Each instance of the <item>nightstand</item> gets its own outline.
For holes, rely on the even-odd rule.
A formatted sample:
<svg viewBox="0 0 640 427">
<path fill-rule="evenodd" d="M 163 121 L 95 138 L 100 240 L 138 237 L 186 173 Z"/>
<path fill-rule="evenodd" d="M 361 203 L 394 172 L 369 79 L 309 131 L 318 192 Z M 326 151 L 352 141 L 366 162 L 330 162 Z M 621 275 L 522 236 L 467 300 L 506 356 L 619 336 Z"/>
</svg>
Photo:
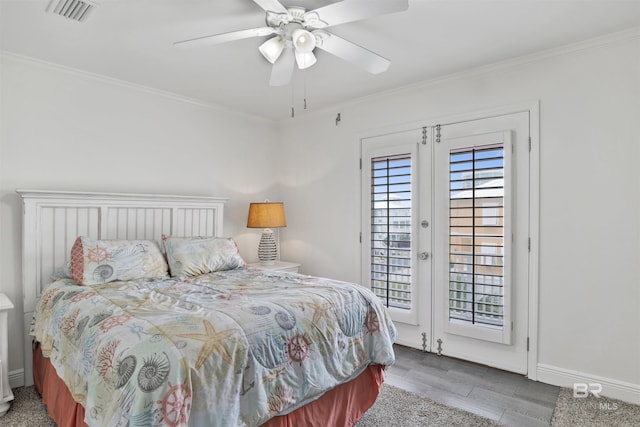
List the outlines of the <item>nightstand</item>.
<svg viewBox="0 0 640 427">
<path fill-rule="evenodd" d="M 290 272 L 297 273 L 299 272 L 300 264 L 296 263 L 280 261 L 275 261 L 274 264 L 266 265 L 259 263 L 261 262 L 251 263 L 247 264 L 247 267 L 265 270 L 274 271 Z"/>
<path fill-rule="evenodd" d="M 0 293 L 0 417 L 4 415 L 8 410 L 10 406 L 9 402 L 14 399 L 10 386 L 8 376 L 8 311 L 13 308 L 13 304 L 5 294 Z"/>
</svg>

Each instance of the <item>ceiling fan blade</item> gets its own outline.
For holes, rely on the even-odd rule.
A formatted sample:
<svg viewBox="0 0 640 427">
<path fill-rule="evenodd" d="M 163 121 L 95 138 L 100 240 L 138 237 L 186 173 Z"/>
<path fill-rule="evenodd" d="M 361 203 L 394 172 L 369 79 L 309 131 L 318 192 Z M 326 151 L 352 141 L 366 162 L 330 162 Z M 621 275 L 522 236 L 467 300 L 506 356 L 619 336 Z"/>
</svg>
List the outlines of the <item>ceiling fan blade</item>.
<svg viewBox="0 0 640 427">
<path fill-rule="evenodd" d="M 207 45 L 213 45 L 247 38 L 265 36 L 273 34 L 277 31 L 271 27 L 261 27 L 257 28 L 237 31 L 205 36 L 195 38 L 176 42 L 175 41 L 174 46 L 181 47 L 195 47 Z"/>
<path fill-rule="evenodd" d="M 290 81 L 294 68 L 295 56 L 292 48 L 285 48 L 278 60 L 273 64 L 270 80 L 270 86 L 282 86 L 287 85 Z"/>
<path fill-rule="evenodd" d="M 408 10 L 408 0 L 348 0 L 330 4 L 308 12 L 307 13 L 317 17 L 329 25 L 326 26 L 332 26 L 354 21 L 361 20 L 380 15 Z"/>
<path fill-rule="evenodd" d="M 288 13 L 287 9 L 277 0 L 254 0 L 254 2 L 260 6 L 263 10 L 279 13 L 284 13 L 284 14 Z"/>
<path fill-rule="evenodd" d="M 373 74 L 378 74 L 387 70 L 390 64 L 389 60 L 377 54 L 359 46 L 333 34 L 318 30 L 312 33 L 318 36 L 319 42 L 316 47 L 326 51 Z"/>
</svg>

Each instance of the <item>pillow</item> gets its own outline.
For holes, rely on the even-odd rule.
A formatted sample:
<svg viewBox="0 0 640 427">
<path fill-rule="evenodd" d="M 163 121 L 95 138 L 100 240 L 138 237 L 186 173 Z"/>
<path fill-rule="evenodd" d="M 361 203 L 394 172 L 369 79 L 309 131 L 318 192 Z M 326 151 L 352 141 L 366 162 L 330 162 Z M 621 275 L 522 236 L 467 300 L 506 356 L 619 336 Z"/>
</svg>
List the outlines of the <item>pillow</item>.
<svg viewBox="0 0 640 427">
<path fill-rule="evenodd" d="M 155 241 L 147 240 L 97 240 L 89 237 L 81 236 L 76 239 L 71 251 L 71 277 L 76 283 L 86 285 L 100 284 L 118 280 L 154 279 L 167 277 L 167 265 L 158 245 Z"/>
<path fill-rule="evenodd" d="M 192 277 L 207 273 L 238 268 L 246 265 L 239 252 L 235 242 L 230 238 L 205 238 L 197 237 L 191 238 L 169 237 L 163 237 L 167 259 L 171 276 L 181 278 Z"/>
</svg>

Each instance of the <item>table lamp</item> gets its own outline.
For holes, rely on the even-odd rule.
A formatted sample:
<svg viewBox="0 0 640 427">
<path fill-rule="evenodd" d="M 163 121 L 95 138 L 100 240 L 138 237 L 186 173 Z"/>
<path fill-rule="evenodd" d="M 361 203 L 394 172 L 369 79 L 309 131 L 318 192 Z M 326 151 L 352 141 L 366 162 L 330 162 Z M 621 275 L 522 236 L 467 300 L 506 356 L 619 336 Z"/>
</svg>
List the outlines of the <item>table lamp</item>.
<svg viewBox="0 0 640 427">
<path fill-rule="evenodd" d="M 286 221 L 284 209 L 284 204 L 281 202 L 263 202 L 259 203 L 250 203 L 247 224 L 247 228 L 264 228 L 258 247 L 258 257 L 262 265 L 269 265 L 274 264 L 277 257 L 277 244 L 273 237 L 273 232 L 272 228 L 282 227 L 286 227 Z"/>
</svg>

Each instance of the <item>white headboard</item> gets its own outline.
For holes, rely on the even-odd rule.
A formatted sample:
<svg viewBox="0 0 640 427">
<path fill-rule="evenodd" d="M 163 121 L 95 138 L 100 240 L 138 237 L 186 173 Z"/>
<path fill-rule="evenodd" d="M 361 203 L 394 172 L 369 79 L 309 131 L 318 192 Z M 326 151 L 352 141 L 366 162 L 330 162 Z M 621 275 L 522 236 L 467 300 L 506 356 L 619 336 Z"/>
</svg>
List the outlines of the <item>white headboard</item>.
<svg viewBox="0 0 640 427">
<path fill-rule="evenodd" d="M 23 215 L 22 281 L 23 285 L 25 342 L 25 385 L 33 385 L 32 368 L 32 341 L 28 331 L 37 301 L 50 281 L 50 276 L 70 258 L 71 248 L 77 236 L 84 235 L 99 239 L 117 239 L 128 240 L 143 239 L 160 241 L 162 235 L 188 236 L 222 236 L 223 208 L 227 198 L 211 197 L 76 192 L 28 190 L 16 190 L 22 197 L 24 206 Z"/>
</svg>

